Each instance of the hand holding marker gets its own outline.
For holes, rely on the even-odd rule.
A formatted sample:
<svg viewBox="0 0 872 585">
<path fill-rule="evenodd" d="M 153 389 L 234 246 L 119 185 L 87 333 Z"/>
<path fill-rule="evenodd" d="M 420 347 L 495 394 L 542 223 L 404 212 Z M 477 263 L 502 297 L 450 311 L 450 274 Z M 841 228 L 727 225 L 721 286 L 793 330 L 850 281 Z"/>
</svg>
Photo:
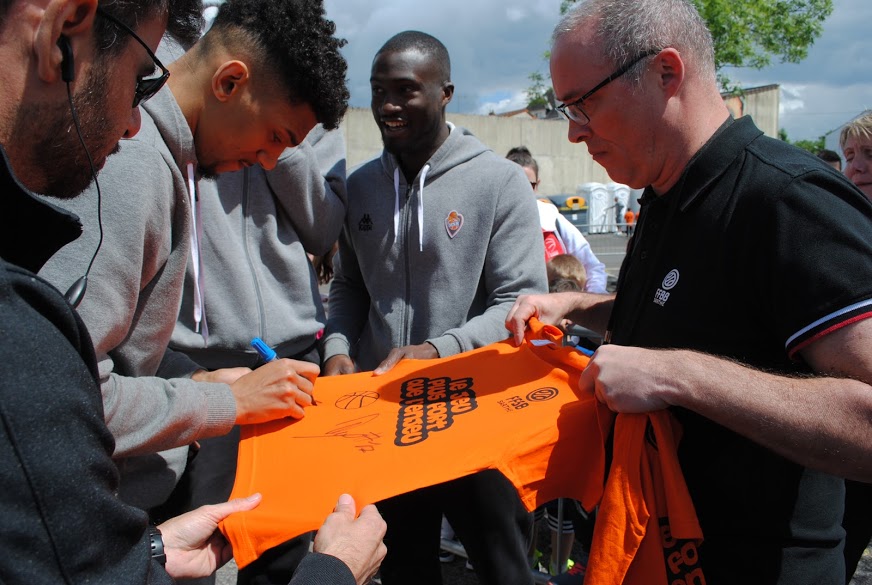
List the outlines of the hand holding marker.
<svg viewBox="0 0 872 585">
<path fill-rule="evenodd" d="M 257 352 L 265 363 L 268 363 L 276 360 L 277 356 L 276 352 L 266 344 L 263 340 L 258 337 L 254 337 L 251 342 L 251 345 Z M 316 399 L 312 395 L 312 406 L 317 405 Z"/>
</svg>

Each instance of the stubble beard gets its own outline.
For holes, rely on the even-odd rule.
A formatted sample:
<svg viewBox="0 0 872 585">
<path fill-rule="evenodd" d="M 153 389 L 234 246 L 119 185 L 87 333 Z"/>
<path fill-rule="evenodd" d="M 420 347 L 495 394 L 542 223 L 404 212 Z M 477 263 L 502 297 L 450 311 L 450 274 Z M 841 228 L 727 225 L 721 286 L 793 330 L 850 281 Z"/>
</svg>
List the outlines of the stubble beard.
<svg viewBox="0 0 872 585">
<path fill-rule="evenodd" d="M 93 176 L 87 153 L 83 147 L 74 124 L 69 101 L 52 103 L 24 104 L 20 107 L 13 125 L 12 139 L 26 141 L 30 143 L 17 165 L 13 167 L 20 180 L 32 191 L 60 199 L 70 199 L 82 193 L 92 182 Z M 119 136 L 111 136 L 111 125 L 106 116 L 108 109 L 108 77 L 105 63 L 94 67 L 88 81 L 83 88 L 73 94 L 72 98 L 78 117 L 83 139 L 88 151 L 93 158 L 94 172 L 99 171 L 108 156 L 118 151 Z"/>
</svg>

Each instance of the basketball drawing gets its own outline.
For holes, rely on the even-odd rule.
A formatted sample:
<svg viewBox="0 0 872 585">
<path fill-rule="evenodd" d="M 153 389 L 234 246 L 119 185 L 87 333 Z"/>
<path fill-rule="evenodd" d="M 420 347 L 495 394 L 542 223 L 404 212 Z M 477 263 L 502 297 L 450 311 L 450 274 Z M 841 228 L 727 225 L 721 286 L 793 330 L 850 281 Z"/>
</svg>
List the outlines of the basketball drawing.
<svg viewBox="0 0 872 585">
<path fill-rule="evenodd" d="M 354 410 L 363 408 L 372 404 L 381 397 L 378 393 L 371 391 L 362 391 L 344 395 L 336 400 L 335 405 L 337 408 L 345 410 Z"/>
</svg>

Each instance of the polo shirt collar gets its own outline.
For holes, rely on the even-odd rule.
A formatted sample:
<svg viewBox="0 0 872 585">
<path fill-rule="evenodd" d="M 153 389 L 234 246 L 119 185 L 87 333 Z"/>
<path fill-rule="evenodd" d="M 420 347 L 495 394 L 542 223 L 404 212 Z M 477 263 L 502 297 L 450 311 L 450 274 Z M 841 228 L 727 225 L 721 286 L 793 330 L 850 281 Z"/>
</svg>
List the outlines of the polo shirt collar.
<svg viewBox="0 0 872 585">
<path fill-rule="evenodd" d="M 702 194 L 728 170 L 737 157 L 741 156 L 748 144 L 764 133 L 756 127 L 751 118 L 746 116 L 734 121 L 730 116 L 690 160 L 677 184 L 660 198 L 665 200 L 675 196 L 679 198 L 678 209 L 683 212 Z M 646 203 L 657 196 L 649 186 L 639 203 Z"/>
</svg>

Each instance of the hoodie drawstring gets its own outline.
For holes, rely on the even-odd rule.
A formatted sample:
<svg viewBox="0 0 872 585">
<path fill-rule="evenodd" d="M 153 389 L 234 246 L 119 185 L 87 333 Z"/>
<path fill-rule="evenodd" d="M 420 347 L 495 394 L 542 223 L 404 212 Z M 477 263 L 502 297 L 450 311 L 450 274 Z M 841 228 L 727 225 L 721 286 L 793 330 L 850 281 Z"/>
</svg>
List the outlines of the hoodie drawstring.
<svg viewBox="0 0 872 585">
<path fill-rule="evenodd" d="M 418 206 L 418 213 L 419 245 L 419 251 L 423 251 L 424 218 L 424 186 L 427 174 L 430 169 L 430 165 L 426 164 L 423 168 L 420 174 Z"/>
<path fill-rule="evenodd" d="M 420 172 L 417 218 L 419 235 L 419 251 L 423 251 L 424 215 L 424 187 L 427 174 L 431 168 L 430 164 L 426 164 Z M 396 242 L 399 233 L 400 219 L 399 203 L 400 199 L 399 193 L 400 177 L 399 167 L 396 167 L 394 173 L 395 200 L 394 217 L 394 232 L 395 236 L 394 241 Z"/>
<path fill-rule="evenodd" d="M 398 237 L 400 220 L 399 203 L 400 199 L 399 194 L 400 174 L 399 167 L 396 167 L 394 173 L 395 200 L 394 217 L 394 241 L 395 243 Z"/>
<path fill-rule="evenodd" d="M 187 183 L 191 207 L 191 230 L 190 237 L 194 283 L 194 304 L 193 315 L 196 332 L 200 333 L 204 341 L 204 345 L 208 348 L 208 327 L 204 310 L 205 292 L 203 277 L 203 268 L 201 252 L 201 243 L 203 232 L 201 217 L 200 201 L 197 192 L 197 185 L 193 163 L 187 163 Z"/>
</svg>

